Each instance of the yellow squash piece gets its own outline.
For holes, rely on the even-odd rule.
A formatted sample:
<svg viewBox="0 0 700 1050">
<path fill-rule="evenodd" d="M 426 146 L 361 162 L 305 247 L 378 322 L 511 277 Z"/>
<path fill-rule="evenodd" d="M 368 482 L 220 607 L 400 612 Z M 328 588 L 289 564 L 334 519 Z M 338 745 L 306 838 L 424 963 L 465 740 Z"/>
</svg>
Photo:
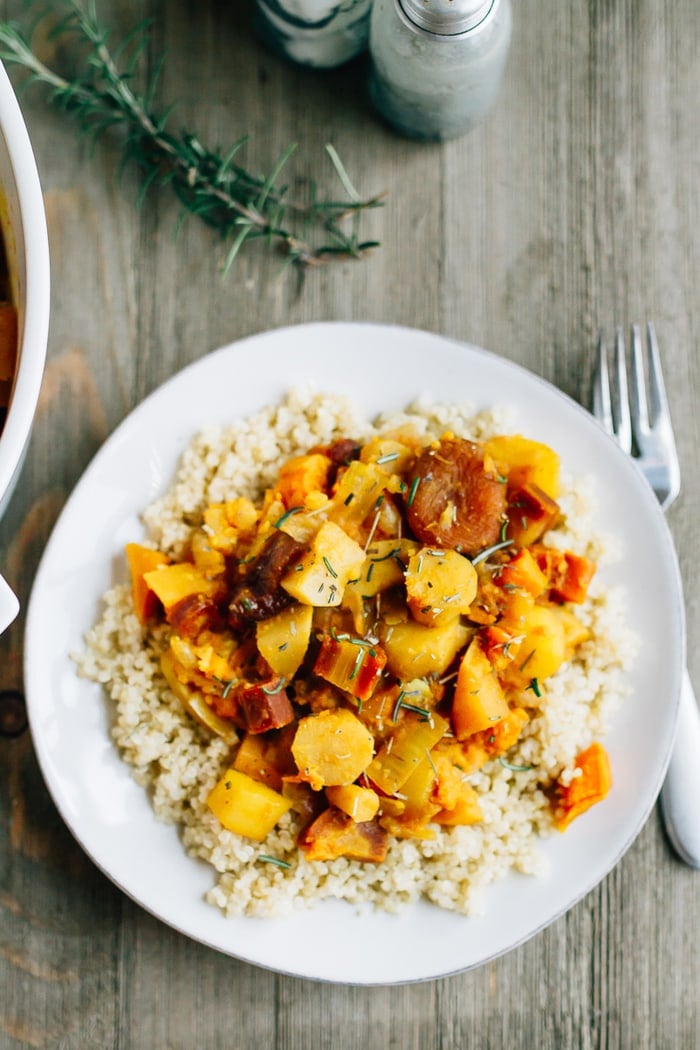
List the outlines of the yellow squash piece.
<svg viewBox="0 0 700 1050">
<path fill-rule="evenodd" d="M 207 578 L 192 563 L 176 563 L 171 565 L 160 566 L 151 571 L 145 573 L 143 577 L 147 585 L 161 601 L 167 612 L 186 597 L 197 594 L 210 595 L 216 588 L 216 584 Z"/>
<path fill-rule="evenodd" d="M 520 435 L 505 435 L 491 438 L 485 442 L 486 451 L 490 454 L 502 474 L 507 474 L 509 488 L 527 484 L 534 484 L 555 500 L 559 491 L 559 478 L 560 462 L 558 454 L 548 446 Z"/>
<path fill-rule="evenodd" d="M 232 832 L 262 842 L 280 819 L 291 808 L 291 802 L 266 785 L 230 767 L 208 796 L 207 805 L 223 826 Z"/>
<path fill-rule="evenodd" d="M 327 787 L 325 792 L 329 803 L 348 815 L 357 823 L 361 823 L 373 820 L 379 810 L 379 797 L 373 789 L 354 784 Z"/>
<path fill-rule="evenodd" d="M 258 650 L 273 671 L 289 680 L 293 677 L 303 660 L 309 644 L 314 609 L 309 605 L 293 604 L 272 617 L 258 622 L 256 629 L 256 638 Z"/>
<path fill-rule="evenodd" d="M 445 672 L 469 637 L 470 630 L 455 619 L 446 624 L 434 627 L 408 621 L 381 627 L 380 635 L 381 644 L 387 655 L 387 667 L 398 679 L 407 680 L 432 674 L 441 675 Z"/>
<path fill-rule="evenodd" d="M 508 715 L 509 709 L 493 667 L 483 651 L 477 638 L 474 638 L 462 658 L 459 669 L 452 706 L 452 722 L 455 735 L 458 740 L 462 740 L 474 733 L 487 729 Z"/>
</svg>

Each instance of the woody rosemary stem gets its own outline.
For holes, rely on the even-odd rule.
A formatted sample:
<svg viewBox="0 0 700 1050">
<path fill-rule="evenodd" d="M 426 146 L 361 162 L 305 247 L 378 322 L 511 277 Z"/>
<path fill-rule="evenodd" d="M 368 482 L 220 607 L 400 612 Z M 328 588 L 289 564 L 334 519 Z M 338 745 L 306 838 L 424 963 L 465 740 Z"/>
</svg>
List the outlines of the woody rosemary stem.
<svg viewBox="0 0 700 1050">
<path fill-rule="evenodd" d="M 0 22 L 0 57 L 4 63 L 25 69 L 28 83 L 40 83 L 48 89 L 51 102 L 77 118 L 83 132 L 96 139 L 109 130 L 123 133 L 123 163 L 134 162 L 141 172 L 140 199 L 153 184 L 169 185 L 188 214 L 194 214 L 230 242 L 222 269 L 227 272 L 246 243 L 264 237 L 266 244 L 282 252 L 287 261 L 305 269 L 337 258 L 362 257 L 379 242 L 360 238 L 360 221 L 364 212 L 382 206 L 382 196 L 361 200 L 334 148 L 327 144 L 326 151 L 347 198 L 342 200 L 317 198 L 313 181 L 307 180 L 308 201 L 289 199 L 286 187 L 277 184 L 296 146 L 287 147 L 268 176 L 255 176 L 236 162 L 248 139 L 243 135 L 225 154 L 206 149 L 195 134 L 183 130 L 173 134 L 168 128 L 170 109 L 157 116 L 152 107 L 161 63 L 141 93 L 133 86 L 139 66 L 150 40 L 149 23 L 141 23 L 114 49 L 107 48 L 108 33 L 98 22 L 94 0 L 85 9 L 75 0 L 62 0 L 52 8 L 62 8 L 65 14 L 52 28 L 49 37 L 52 42 L 70 40 L 80 48 L 81 73 L 69 79 L 45 64 L 34 51 L 31 40 L 16 22 Z"/>
</svg>

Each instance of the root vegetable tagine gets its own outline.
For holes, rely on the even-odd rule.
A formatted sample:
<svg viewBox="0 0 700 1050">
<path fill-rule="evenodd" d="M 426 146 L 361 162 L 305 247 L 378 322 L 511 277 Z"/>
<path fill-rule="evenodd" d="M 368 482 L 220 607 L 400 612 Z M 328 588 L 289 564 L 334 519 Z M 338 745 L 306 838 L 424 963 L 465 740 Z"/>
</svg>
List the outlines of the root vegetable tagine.
<svg viewBox="0 0 700 1050">
<path fill-rule="evenodd" d="M 598 686 L 584 695 L 568 729 L 559 722 L 572 691 L 560 684 L 573 667 L 584 680 L 609 600 L 604 587 L 590 593 L 596 578 L 595 542 L 567 544 L 557 452 L 538 441 L 486 427 L 436 427 L 436 421 L 405 413 L 390 425 L 339 432 L 341 414 L 322 439 L 299 447 L 285 441 L 258 488 L 200 484 L 200 504 L 182 515 L 178 539 L 126 544 L 130 583 L 120 590 L 121 607 L 131 610 L 131 648 L 139 645 L 149 664 L 149 704 L 167 708 L 171 736 L 187 732 L 187 762 L 154 755 L 129 756 L 123 716 L 114 734 L 144 779 L 165 782 L 178 770 L 178 802 L 163 814 L 183 824 L 186 848 L 210 861 L 221 875 L 212 899 L 230 913 L 273 913 L 276 890 L 288 880 L 287 898 L 333 895 L 390 906 L 423 895 L 456 910 L 472 911 L 472 889 L 513 867 L 532 871 L 531 842 L 540 834 L 568 828 L 572 821 L 606 796 L 612 782 L 609 758 L 596 730 L 604 729 Z M 83 672 L 104 682 L 118 700 L 120 673 L 86 663 Z M 410 871 L 409 886 L 387 902 L 386 871 Z M 132 738 L 153 717 L 131 713 L 127 719 Z M 625 662 L 610 653 L 605 658 L 619 670 Z"/>
</svg>

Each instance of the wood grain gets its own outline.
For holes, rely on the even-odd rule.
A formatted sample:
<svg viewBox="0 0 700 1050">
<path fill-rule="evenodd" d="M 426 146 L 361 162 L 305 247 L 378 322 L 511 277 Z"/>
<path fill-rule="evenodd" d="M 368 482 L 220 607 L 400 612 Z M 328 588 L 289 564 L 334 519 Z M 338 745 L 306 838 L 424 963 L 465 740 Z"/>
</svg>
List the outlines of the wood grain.
<svg viewBox="0 0 700 1050">
<path fill-rule="evenodd" d="M 173 372 L 217 346 L 271 326 L 321 319 L 369 319 L 432 329 L 491 348 L 552 380 L 575 398 L 587 393 L 597 329 L 654 318 L 664 352 L 685 488 L 669 516 L 684 578 L 690 640 L 700 632 L 699 358 L 700 7 L 695 0 L 515 0 L 513 46 L 499 103 L 488 122 L 466 138 L 441 146 L 422 146 L 398 138 L 378 121 L 365 101 L 365 61 L 326 75 L 293 68 L 266 53 L 249 31 L 249 6 L 187 0 L 123 0 L 101 8 L 117 33 L 144 16 L 153 18 L 153 52 L 167 51 L 161 97 L 179 100 L 178 120 L 215 146 L 249 132 L 248 160 L 263 170 L 294 140 L 299 146 L 293 169 L 330 185 L 333 177 L 322 147 L 332 140 L 364 195 L 387 189 L 387 205 L 369 223 L 384 245 L 369 258 L 310 273 L 301 285 L 261 249 L 244 256 L 227 280 L 219 276 L 223 245 L 192 220 L 174 237 L 178 208 L 163 192 L 135 210 L 133 173 L 115 181 L 116 146 L 105 143 L 93 152 L 33 89 L 22 100 L 44 187 L 53 259 L 52 322 L 43 394 L 21 483 L 0 525 L 0 562 L 24 604 L 51 526 L 90 457 L 129 410 Z M 530 942 L 475 971 L 416 986 L 366 989 L 315 984 L 264 972 L 190 942 L 137 908 L 94 867 L 68 833 L 47 794 L 27 735 L 0 743 L 0 1046 L 132 1050 L 271 1047 L 292 1050 L 480 1050 L 692 1048 L 700 1046 L 700 876 L 678 863 L 667 846 L 656 812 L 615 870 L 577 906 Z M 0 640 L 0 689 L 21 689 L 23 617 Z M 689 670 L 700 685 L 700 653 L 690 644 Z M 14 16 L 22 5 L 3 2 L 1 10 Z"/>
</svg>

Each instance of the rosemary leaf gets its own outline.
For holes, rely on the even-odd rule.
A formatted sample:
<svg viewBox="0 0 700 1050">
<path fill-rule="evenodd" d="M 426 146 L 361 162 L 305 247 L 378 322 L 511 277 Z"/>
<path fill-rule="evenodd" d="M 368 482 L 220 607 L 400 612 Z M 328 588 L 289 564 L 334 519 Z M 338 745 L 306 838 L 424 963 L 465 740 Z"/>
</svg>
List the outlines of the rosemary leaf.
<svg viewBox="0 0 700 1050">
<path fill-rule="evenodd" d="M 0 59 L 8 66 L 18 66 L 26 73 L 25 84 L 37 83 L 46 88 L 50 102 L 75 118 L 83 132 L 94 142 L 107 133 L 122 132 L 122 154 L 119 171 L 130 163 L 136 166 L 141 180 L 137 203 L 141 202 L 151 186 L 169 186 L 185 210 L 216 230 L 229 242 L 222 269 L 226 274 L 245 245 L 260 238 L 302 269 L 339 258 L 361 258 L 379 243 L 359 236 L 360 220 L 365 212 L 384 205 L 381 195 L 362 200 L 332 144 L 325 148 L 347 200 L 321 199 L 312 180 L 307 180 L 307 200 L 292 200 L 278 181 L 296 148 L 293 144 L 285 149 L 269 175 L 254 175 L 238 161 L 248 139 L 243 135 L 224 153 L 207 149 L 193 132 L 167 130 L 173 106 L 156 111 L 154 100 L 164 60 L 155 61 L 155 70 L 140 91 L 136 84 L 150 43 L 150 21 L 141 22 L 117 44 L 108 48 L 109 32 L 98 20 L 94 0 L 84 6 L 77 0 L 56 0 L 50 13 L 35 20 L 26 33 L 16 21 L 0 21 Z M 57 45 L 56 54 L 64 53 L 68 44 L 74 44 L 73 71 L 69 77 L 43 63 L 32 48 L 32 34 L 43 18 L 54 18 L 49 37 Z M 32 0 L 26 6 L 46 10 Z"/>
</svg>

